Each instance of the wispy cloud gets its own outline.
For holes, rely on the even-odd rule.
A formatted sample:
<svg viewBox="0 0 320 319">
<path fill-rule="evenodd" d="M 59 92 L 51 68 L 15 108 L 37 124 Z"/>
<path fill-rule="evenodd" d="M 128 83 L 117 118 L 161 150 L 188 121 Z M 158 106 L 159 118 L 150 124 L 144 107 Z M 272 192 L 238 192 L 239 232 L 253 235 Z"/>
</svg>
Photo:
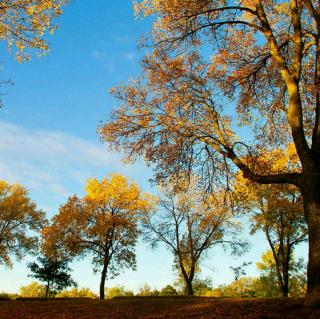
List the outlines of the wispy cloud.
<svg viewBox="0 0 320 319">
<path fill-rule="evenodd" d="M 21 183 L 31 190 L 36 197 L 41 199 L 41 205 L 47 206 L 57 202 L 61 203 L 69 196 L 74 193 L 82 192 L 86 179 L 90 177 L 100 177 L 110 172 L 119 172 L 139 181 L 145 183 L 150 172 L 143 164 L 138 164 L 130 166 L 123 165 L 121 161 L 121 155 L 116 153 L 108 152 L 105 145 L 98 142 L 93 142 L 60 132 L 54 132 L 43 130 L 34 130 L 26 129 L 0 120 L 0 179 Z"/>
<path fill-rule="evenodd" d="M 106 70 L 110 73 L 113 73 L 115 70 L 116 65 L 115 64 L 114 59 L 110 56 L 103 50 L 102 49 L 92 50 L 92 58 L 97 62 L 101 64 L 105 70 Z"/>
<path fill-rule="evenodd" d="M 137 56 L 135 52 L 131 51 L 132 52 L 127 52 L 123 54 L 124 59 L 130 62 L 134 61 L 135 60 Z"/>
</svg>

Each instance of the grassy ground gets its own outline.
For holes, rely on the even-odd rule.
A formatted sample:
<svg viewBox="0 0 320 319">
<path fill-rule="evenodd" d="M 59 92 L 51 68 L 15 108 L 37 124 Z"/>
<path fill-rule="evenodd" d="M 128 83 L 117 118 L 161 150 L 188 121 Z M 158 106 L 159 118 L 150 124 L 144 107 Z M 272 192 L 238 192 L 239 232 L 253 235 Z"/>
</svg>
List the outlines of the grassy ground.
<svg viewBox="0 0 320 319">
<path fill-rule="evenodd" d="M 266 319 L 270 318 L 293 319 L 320 319 L 320 309 L 315 310 L 302 307 L 302 299 L 226 299 L 204 298 L 172 298 L 168 297 L 154 298 L 147 297 L 145 298 L 121 298 L 103 301 L 95 300 L 52 300 L 46 301 L 42 300 L 0 301 L 0 319 L 39 319 L 101 319 L 108 318 L 112 319 L 133 318 L 211 318 L 218 319 L 222 318 L 243 319 Z"/>
</svg>

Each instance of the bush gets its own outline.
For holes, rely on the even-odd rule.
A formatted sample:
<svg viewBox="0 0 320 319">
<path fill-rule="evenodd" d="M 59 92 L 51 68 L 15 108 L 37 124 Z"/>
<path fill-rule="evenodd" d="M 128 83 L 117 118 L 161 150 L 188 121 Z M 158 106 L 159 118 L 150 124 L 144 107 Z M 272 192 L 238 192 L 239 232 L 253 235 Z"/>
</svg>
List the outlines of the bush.
<svg viewBox="0 0 320 319">
<path fill-rule="evenodd" d="M 106 288 L 105 290 L 106 298 L 109 299 L 116 297 L 122 297 L 127 296 L 125 297 L 134 296 L 134 294 L 133 292 L 129 290 L 125 290 L 125 287 L 123 286 L 114 286 L 116 287 Z"/>
<path fill-rule="evenodd" d="M 20 287 L 20 296 L 26 298 L 24 297 L 30 298 L 45 297 L 46 291 L 46 286 L 39 283 L 34 281 L 35 282 L 30 283 L 29 285 Z"/>
<path fill-rule="evenodd" d="M 5 301 L 14 300 L 18 298 L 19 296 L 16 294 L 11 294 L 3 292 L 1 293 L 0 294 L 0 301 Z"/>
<path fill-rule="evenodd" d="M 91 290 L 87 288 L 83 288 L 79 289 L 78 288 L 74 288 L 69 290 L 64 290 L 58 293 L 57 293 L 55 297 L 60 298 L 87 298 L 96 299 L 97 297 Z"/>
<path fill-rule="evenodd" d="M 170 285 L 165 286 L 160 292 L 160 295 L 163 296 L 177 296 L 178 294 L 177 290 L 172 286 Z"/>
</svg>

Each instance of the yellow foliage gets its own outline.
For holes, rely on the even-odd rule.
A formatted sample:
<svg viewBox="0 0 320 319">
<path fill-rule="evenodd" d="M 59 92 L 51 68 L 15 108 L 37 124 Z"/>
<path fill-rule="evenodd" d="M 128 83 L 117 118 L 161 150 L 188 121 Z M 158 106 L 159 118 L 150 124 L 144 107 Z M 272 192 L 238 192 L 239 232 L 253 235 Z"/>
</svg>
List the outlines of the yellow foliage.
<svg viewBox="0 0 320 319">
<path fill-rule="evenodd" d="M 110 174 L 108 178 L 105 178 L 100 181 L 96 179 L 88 179 L 86 186 L 86 194 L 82 199 L 75 196 L 70 197 L 65 205 L 61 206 L 59 212 L 53 219 L 51 225 L 43 230 L 43 248 L 47 255 L 67 255 L 73 257 L 81 255 L 89 254 L 93 255 L 93 262 L 97 267 L 104 266 L 108 268 L 112 275 L 117 274 L 117 269 L 126 266 L 135 268 L 135 256 L 134 249 L 138 235 L 137 222 L 139 214 L 143 213 L 147 210 L 153 208 L 152 195 L 143 194 L 135 183 L 130 183 L 124 176 L 117 174 Z"/>
<path fill-rule="evenodd" d="M 41 211 L 37 210 L 36 205 L 28 196 L 27 190 L 19 184 L 10 184 L 4 181 L 0 181 L 0 264 L 4 263 L 8 266 L 11 266 L 11 262 L 10 255 L 14 255 L 18 259 L 22 258 L 27 253 L 36 250 L 38 246 L 38 239 L 37 232 L 41 229 L 45 222 L 45 214 Z"/>
<path fill-rule="evenodd" d="M 79 288 L 81 289 L 75 288 L 73 288 L 69 290 L 64 290 L 60 292 L 59 292 L 54 296 L 57 298 L 86 298 L 95 299 L 98 297 L 88 288 Z"/>
<path fill-rule="evenodd" d="M 20 287 L 20 293 L 21 297 L 45 297 L 46 293 L 46 286 L 38 283 L 39 282 L 33 282 L 29 284 L 30 285 Z"/>
<path fill-rule="evenodd" d="M 1 1 L 0 8 L 0 39 L 1 39 L 7 42 L 10 49 L 14 47 L 16 48 L 16 57 L 19 62 L 21 62 L 29 59 L 31 55 L 31 50 L 35 50 L 44 52 L 48 51 L 48 46 L 43 37 L 46 30 L 53 31 L 57 26 L 53 22 L 62 12 L 61 8 L 68 0 L 40 0 L 36 1 L 24 0 L 7 0 L 5 1 Z M 25 49 L 30 49 L 26 52 L 24 52 Z"/>
</svg>

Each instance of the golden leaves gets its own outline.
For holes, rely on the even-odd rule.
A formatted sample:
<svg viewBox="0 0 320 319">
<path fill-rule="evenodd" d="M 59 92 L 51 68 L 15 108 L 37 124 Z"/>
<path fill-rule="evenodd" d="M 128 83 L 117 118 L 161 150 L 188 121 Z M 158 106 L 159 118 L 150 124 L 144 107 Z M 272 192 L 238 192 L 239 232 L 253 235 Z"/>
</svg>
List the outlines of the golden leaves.
<svg viewBox="0 0 320 319">
<path fill-rule="evenodd" d="M 31 251 L 35 251 L 38 247 L 38 238 L 35 232 L 39 231 L 46 222 L 43 211 L 37 210 L 35 203 L 28 197 L 27 189 L 18 184 L 10 184 L 4 181 L 0 181 L 0 264 L 3 263 L 11 267 L 11 261 L 10 256 L 13 255 L 20 259 L 27 253 Z"/>
<path fill-rule="evenodd" d="M 19 62 L 22 62 L 30 59 L 32 51 L 35 50 L 40 54 L 48 51 L 48 46 L 42 37 L 47 29 L 51 34 L 58 27 L 53 22 L 62 12 L 61 8 L 66 2 L 66 0 L 41 0 L 37 1 L 23 0 L 7 0 L 1 2 L 0 9 L 0 39 L 7 41 L 10 50 L 14 48 L 16 49 L 16 57 Z"/>
<path fill-rule="evenodd" d="M 137 237 L 137 224 L 138 215 L 148 209 L 151 209 L 153 199 L 152 195 L 142 194 L 137 184 L 131 183 L 123 176 L 119 174 L 111 174 L 100 181 L 94 178 L 88 180 L 85 188 L 86 194 L 82 199 L 75 196 L 70 197 L 65 205 L 61 206 L 58 214 L 54 217 L 51 225 L 43 230 L 43 246 L 46 253 L 50 255 L 61 254 L 67 254 L 72 257 L 92 252 L 95 257 L 98 265 L 101 261 L 103 256 L 107 253 L 111 253 L 115 246 L 119 248 L 113 254 L 120 254 L 118 258 L 122 258 L 121 251 L 124 250 L 123 258 L 126 258 L 125 250 L 131 251 L 135 244 Z"/>
</svg>

